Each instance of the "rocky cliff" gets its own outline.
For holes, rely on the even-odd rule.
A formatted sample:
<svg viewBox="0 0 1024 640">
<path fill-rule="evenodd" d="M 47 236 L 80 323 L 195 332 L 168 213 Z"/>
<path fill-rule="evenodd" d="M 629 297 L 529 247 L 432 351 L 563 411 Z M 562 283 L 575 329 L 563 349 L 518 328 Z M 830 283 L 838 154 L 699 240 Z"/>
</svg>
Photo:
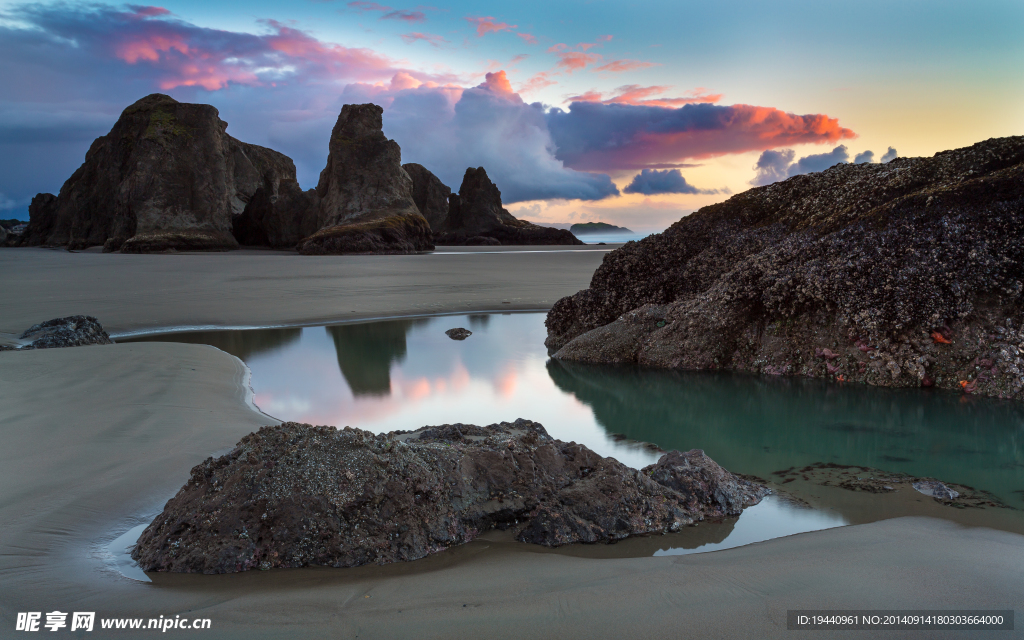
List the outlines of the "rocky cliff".
<svg viewBox="0 0 1024 640">
<path fill-rule="evenodd" d="M 467 168 L 459 193 L 450 195 L 447 223 L 443 230 L 435 236 L 435 243 L 445 245 L 486 244 L 521 245 L 583 245 L 570 231 L 539 226 L 516 218 L 503 208 L 500 191 L 489 178 L 484 168 Z"/>
<path fill-rule="evenodd" d="M 181 103 L 163 94 L 151 94 L 125 109 L 109 133 L 93 142 L 81 167 L 66 181 L 57 197 L 42 193 L 33 200 L 23 245 L 66 246 L 71 249 L 99 245 L 110 251 L 134 252 L 173 249 L 223 250 L 238 247 L 232 232 L 232 215 L 241 213 L 250 197 L 262 185 L 276 191 L 280 179 L 295 179 L 295 167 L 289 158 L 272 150 L 240 142 L 226 133 L 226 124 L 213 106 Z"/>
<path fill-rule="evenodd" d="M 547 318 L 547 345 L 559 359 L 598 362 L 634 362 L 649 366 L 688 369 L 730 369 L 778 375 L 803 375 L 889 386 L 933 386 L 995 396 L 1020 397 L 1024 382 L 1024 332 L 1021 325 L 1021 299 L 1024 277 L 1024 136 L 990 140 L 929 158 L 899 158 L 887 164 L 846 164 L 748 191 L 683 218 L 664 232 L 609 253 L 593 276 L 590 288 L 556 302 Z"/>
<path fill-rule="evenodd" d="M 442 231 L 447 227 L 451 189 L 442 183 L 440 179 L 420 164 L 409 163 L 402 166 L 413 182 L 413 198 L 421 214 L 425 217 L 433 231 Z"/>
<path fill-rule="evenodd" d="M 640 534 L 673 531 L 704 519 L 738 514 L 768 493 L 767 488 L 732 475 L 698 450 L 665 454 L 657 463 L 638 471 L 579 445 L 552 439 L 540 424 L 519 420 L 485 427 L 457 424 L 387 434 L 287 423 L 247 435 L 230 454 L 197 465 L 185 485 L 143 533 L 131 554 L 145 571 L 227 573 L 259 568 L 322 566 L 345 567 L 413 560 L 471 540 L 490 528 L 512 529 L 519 540 L 552 547 L 575 542 L 608 542 Z"/>
</svg>

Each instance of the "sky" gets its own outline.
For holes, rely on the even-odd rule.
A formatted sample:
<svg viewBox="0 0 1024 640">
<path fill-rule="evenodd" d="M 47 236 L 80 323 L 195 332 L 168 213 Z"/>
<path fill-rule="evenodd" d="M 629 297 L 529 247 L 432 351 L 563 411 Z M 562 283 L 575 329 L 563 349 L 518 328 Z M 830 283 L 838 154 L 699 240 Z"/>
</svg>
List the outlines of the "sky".
<svg viewBox="0 0 1024 640">
<path fill-rule="evenodd" d="M 513 215 L 542 223 L 603 221 L 641 231 L 659 231 L 684 215 L 752 187 L 845 162 L 881 162 L 898 156 L 925 156 L 995 137 L 1024 134 L 1024 3 L 1017 0 L 971 2 L 874 0 L 832 2 L 735 0 L 731 2 L 449 2 L 426 5 L 335 0 L 264 1 L 176 0 L 157 4 L 25 3 L 0 0 L 0 217 L 27 218 L 27 204 L 37 192 L 55 192 L 83 161 L 91 141 L 109 131 L 123 109 L 148 93 L 165 93 L 181 101 L 214 104 L 234 138 L 279 150 L 294 159 L 302 188 L 313 188 L 326 161 L 329 133 L 343 104 L 373 102 L 384 107 L 384 132 L 400 144 L 404 162 L 421 162 L 457 192 L 466 167 L 484 166 Z"/>
</svg>

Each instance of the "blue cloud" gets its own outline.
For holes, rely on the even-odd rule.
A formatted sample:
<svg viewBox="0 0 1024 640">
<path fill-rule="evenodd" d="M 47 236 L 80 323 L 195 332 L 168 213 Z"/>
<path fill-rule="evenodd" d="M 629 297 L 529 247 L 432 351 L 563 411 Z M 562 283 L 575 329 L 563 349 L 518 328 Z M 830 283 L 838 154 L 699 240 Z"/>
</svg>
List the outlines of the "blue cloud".
<svg viewBox="0 0 1024 640">
<path fill-rule="evenodd" d="M 701 189 L 689 184 L 678 169 L 670 169 L 661 171 L 653 169 L 643 169 L 639 174 L 635 175 L 630 184 L 623 189 L 623 193 L 631 193 L 648 195 L 663 194 L 711 194 L 719 192 L 713 189 Z"/>
<path fill-rule="evenodd" d="M 854 163 L 857 164 L 869 163 L 873 162 L 874 156 L 874 152 L 869 150 L 863 152 L 856 155 L 854 159 Z"/>
<path fill-rule="evenodd" d="M 880 163 L 886 163 L 896 158 L 897 156 L 897 152 L 894 148 L 890 146 L 886 152 L 880 159 Z"/>
</svg>

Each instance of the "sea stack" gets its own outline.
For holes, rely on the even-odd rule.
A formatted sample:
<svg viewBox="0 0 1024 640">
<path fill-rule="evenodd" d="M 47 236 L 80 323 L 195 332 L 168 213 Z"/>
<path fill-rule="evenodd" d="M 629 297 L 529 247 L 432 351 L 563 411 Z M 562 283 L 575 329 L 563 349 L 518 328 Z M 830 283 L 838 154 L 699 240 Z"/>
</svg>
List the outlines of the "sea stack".
<svg viewBox="0 0 1024 640">
<path fill-rule="evenodd" d="M 489 178 L 483 167 L 474 168 L 470 167 L 466 171 L 458 194 L 452 194 L 449 201 L 448 219 L 444 229 L 434 237 L 437 244 L 462 245 L 496 244 L 511 245 L 583 245 L 570 231 L 544 227 L 516 219 L 502 206 L 501 193 L 497 187 Z"/>
<path fill-rule="evenodd" d="M 69 250 L 102 245 L 105 251 L 140 252 L 169 250 L 226 250 L 239 246 L 232 234 L 232 215 L 241 213 L 253 193 L 263 185 L 274 191 L 281 179 L 295 179 L 294 163 L 285 156 L 272 150 L 238 141 L 226 133 L 227 123 L 220 119 L 217 109 L 209 105 L 181 103 L 166 95 L 151 94 L 125 109 L 111 131 L 93 142 L 81 167 L 65 182 L 58 196 L 39 194 L 30 205 L 30 222 L 21 245 L 67 246 Z"/>
<path fill-rule="evenodd" d="M 316 191 L 318 231 L 299 243 L 299 252 L 306 254 L 344 253 L 407 253 L 433 249 L 430 225 L 420 212 L 413 197 L 413 181 L 401 166 L 401 151 L 398 144 L 382 134 L 383 109 L 375 104 L 344 105 L 331 135 L 327 165 L 321 173 Z"/>
<path fill-rule="evenodd" d="M 800 375 L 894 387 L 929 386 L 993 396 L 1021 398 L 1024 387 L 1024 329 L 1021 317 L 1024 286 L 1024 136 L 990 140 L 927 158 L 898 158 L 885 164 L 845 164 L 747 191 L 681 219 L 664 232 L 610 252 L 594 275 L 589 288 L 557 301 L 547 316 L 547 345 L 558 359 L 593 362 L 629 362 L 675 369 L 729 369 L 775 375 Z"/>
</svg>

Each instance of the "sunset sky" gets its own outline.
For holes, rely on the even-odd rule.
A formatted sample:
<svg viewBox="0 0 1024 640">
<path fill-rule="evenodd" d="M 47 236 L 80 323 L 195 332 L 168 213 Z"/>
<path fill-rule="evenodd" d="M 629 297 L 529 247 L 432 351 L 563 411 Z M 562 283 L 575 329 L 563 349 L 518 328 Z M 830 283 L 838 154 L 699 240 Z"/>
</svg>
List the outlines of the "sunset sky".
<svg viewBox="0 0 1024 640">
<path fill-rule="evenodd" d="M 687 213 L 753 186 L 844 161 L 880 161 L 892 147 L 899 156 L 927 155 L 994 137 L 1024 134 L 1024 4 L 1019 0 L 991 1 L 727 2 L 450 2 L 429 6 L 317 0 L 228 2 L 167 1 L 159 5 L 0 3 L 0 217 L 27 218 L 27 203 L 36 192 L 55 192 L 81 163 L 92 140 L 108 131 L 124 107 L 150 93 L 162 91 L 181 101 L 214 104 L 236 138 L 280 150 L 294 159 L 303 188 L 313 187 L 326 160 L 328 136 L 343 103 L 372 101 L 385 107 L 384 132 L 401 145 L 404 161 L 422 163 L 456 191 L 467 166 L 485 166 L 513 215 L 544 223 L 600 220 L 640 230 L 660 230 Z"/>
</svg>

